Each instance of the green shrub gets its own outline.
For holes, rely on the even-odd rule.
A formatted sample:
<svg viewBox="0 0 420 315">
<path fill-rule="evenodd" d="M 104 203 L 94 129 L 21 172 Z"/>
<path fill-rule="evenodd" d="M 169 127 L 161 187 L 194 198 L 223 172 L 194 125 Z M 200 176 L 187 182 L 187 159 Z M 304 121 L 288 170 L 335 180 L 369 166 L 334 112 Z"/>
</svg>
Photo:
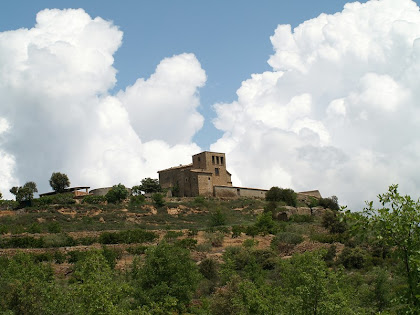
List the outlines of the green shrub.
<svg viewBox="0 0 420 315">
<path fill-rule="evenodd" d="M 8 233 L 8 229 L 6 225 L 0 224 L 0 234 L 6 234 Z"/>
<path fill-rule="evenodd" d="M 167 240 L 172 240 L 178 238 L 178 237 L 183 236 L 183 232 L 181 231 L 167 231 L 164 237 Z"/>
<path fill-rule="evenodd" d="M 232 226 L 232 238 L 240 237 L 242 233 L 246 231 L 245 227 L 241 225 L 234 225 L 236 226 Z"/>
<path fill-rule="evenodd" d="M 131 246 L 127 248 L 127 252 L 133 255 L 139 255 L 144 254 L 148 247 L 149 246 L 142 245 L 139 245 L 135 246 Z"/>
<path fill-rule="evenodd" d="M 96 237 L 82 237 L 77 239 L 77 243 L 85 246 L 91 245 L 99 241 L 98 240 Z"/>
<path fill-rule="evenodd" d="M 42 238 L 36 238 L 28 236 L 18 236 L 20 237 L 16 237 L 6 238 L 0 239 L 0 248 L 41 248 L 45 246 L 44 242 Z"/>
<path fill-rule="evenodd" d="M 329 230 L 330 233 L 343 233 L 347 230 L 347 226 L 346 223 L 337 211 L 327 210 L 326 210 L 322 217 L 322 226 Z"/>
<path fill-rule="evenodd" d="M 117 260 L 121 259 L 122 255 L 122 250 L 115 248 L 109 248 L 105 246 L 103 246 L 102 249 L 102 254 L 106 260 L 111 269 L 114 269 L 117 263 Z"/>
<path fill-rule="evenodd" d="M 290 216 L 290 220 L 293 222 L 300 223 L 309 223 L 314 221 L 314 217 L 311 215 L 303 215 L 295 214 Z"/>
<path fill-rule="evenodd" d="M 165 205 L 164 196 L 160 193 L 153 193 L 151 197 L 153 201 L 157 207 L 161 207 Z"/>
<path fill-rule="evenodd" d="M 226 215 L 222 212 L 223 211 L 219 208 L 214 211 L 210 213 L 210 225 L 211 227 L 222 226 L 226 224 Z"/>
<path fill-rule="evenodd" d="M 115 203 L 113 204 L 119 203 L 126 199 L 128 197 L 129 193 L 125 186 L 120 183 L 121 184 L 115 185 L 109 190 L 105 196 L 105 197 L 109 204 L 110 203 Z"/>
<path fill-rule="evenodd" d="M 199 265 L 199 270 L 202 275 L 207 279 L 210 280 L 214 280 L 218 278 L 218 264 L 216 260 L 209 258 L 205 258 L 207 259 L 202 260 L 200 264 Z"/>
<path fill-rule="evenodd" d="M 83 196 L 82 203 L 85 204 L 103 204 L 105 203 L 107 199 L 103 196 L 88 195 L 84 197 Z"/>
<path fill-rule="evenodd" d="M 361 269 L 365 267 L 367 265 L 368 261 L 368 256 L 366 251 L 358 247 L 354 248 L 345 247 L 341 253 L 338 258 L 339 263 L 341 263 L 345 268 L 349 269 L 353 268 L 357 269 Z"/>
<path fill-rule="evenodd" d="M 102 232 L 99 237 L 99 243 L 104 244 L 126 244 L 137 243 L 150 242 L 154 241 L 157 237 L 155 233 L 148 231 L 139 229 L 135 230 L 130 230 L 115 232 Z"/>
<path fill-rule="evenodd" d="M 291 206 L 296 207 L 297 203 L 297 194 L 291 189 L 284 189 L 277 187 L 272 187 L 266 194 L 266 200 L 269 201 L 275 202 L 284 201 L 287 205 Z"/>
<path fill-rule="evenodd" d="M 329 243 L 331 244 L 336 242 L 340 242 L 341 240 L 340 236 L 336 234 L 317 233 L 311 233 L 310 235 L 310 239 L 321 243 Z"/>
<path fill-rule="evenodd" d="M 251 248 L 258 245 L 258 241 L 254 239 L 247 239 L 243 241 L 242 246 L 246 248 Z"/>
<path fill-rule="evenodd" d="M 338 202 L 338 200 L 336 196 L 331 196 L 333 197 L 324 198 L 320 198 L 318 202 L 319 206 L 321 206 L 325 208 L 328 208 L 332 210 L 339 210 L 340 208 Z"/>
<path fill-rule="evenodd" d="M 84 260 L 88 253 L 87 251 L 83 251 L 75 250 L 67 253 L 69 257 L 68 260 L 69 263 L 73 263 L 74 264 L 78 262 L 79 261 Z"/>
<path fill-rule="evenodd" d="M 262 214 L 258 216 L 256 221 L 255 226 L 258 230 L 258 233 L 260 233 L 264 235 L 269 234 L 274 234 L 278 232 L 279 228 L 277 222 L 274 221 L 270 212 L 266 212 L 268 213 L 262 213 Z"/>
<path fill-rule="evenodd" d="M 287 244 L 296 245 L 302 242 L 304 240 L 303 239 L 302 235 L 296 233 L 288 232 L 281 232 L 277 234 L 276 234 L 275 238 L 272 240 L 272 244 L 284 243 Z"/>
<path fill-rule="evenodd" d="M 64 263 L 66 259 L 66 255 L 60 251 L 58 250 L 56 251 L 54 251 L 53 257 L 55 261 L 55 263 L 60 264 Z"/>
<path fill-rule="evenodd" d="M 191 250 L 194 250 L 197 246 L 197 240 L 190 238 L 184 238 L 186 239 L 177 240 L 174 244 L 174 245 Z"/>
<path fill-rule="evenodd" d="M 46 248 L 55 247 L 53 248 L 60 247 L 75 246 L 77 243 L 74 238 L 65 233 L 61 233 L 59 234 L 54 234 L 43 236 L 42 239 L 44 247 Z"/>
<path fill-rule="evenodd" d="M 37 233 L 41 233 L 41 226 L 37 223 L 32 223 L 28 228 L 27 232 L 33 234 Z"/>
<path fill-rule="evenodd" d="M 145 200 L 145 196 L 143 195 L 134 195 L 130 197 L 130 202 L 128 203 L 132 206 L 138 206 L 144 204 Z"/>
<path fill-rule="evenodd" d="M 61 225 L 57 222 L 51 222 L 47 224 L 47 231 L 50 233 L 60 233 L 61 231 Z"/>
<path fill-rule="evenodd" d="M 214 247 L 221 247 L 223 243 L 224 235 L 223 233 L 219 232 L 216 232 L 212 233 L 206 233 L 205 235 L 205 239 Z"/>
</svg>

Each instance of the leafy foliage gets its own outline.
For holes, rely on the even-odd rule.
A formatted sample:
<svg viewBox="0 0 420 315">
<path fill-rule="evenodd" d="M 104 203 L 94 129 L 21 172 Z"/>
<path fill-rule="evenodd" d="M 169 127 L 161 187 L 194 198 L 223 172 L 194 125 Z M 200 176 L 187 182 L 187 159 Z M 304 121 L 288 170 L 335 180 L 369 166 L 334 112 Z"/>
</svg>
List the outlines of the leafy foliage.
<svg viewBox="0 0 420 315">
<path fill-rule="evenodd" d="M 144 191 L 146 193 L 154 193 L 161 192 L 162 190 L 158 180 L 159 179 L 145 178 L 141 180 L 141 185 L 137 186 L 134 186 L 133 189 L 134 191 L 134 187 L 136 187 L 136 192 Z"/>
<path fill-rule="evenodd" d="M 104 204 L 107 200 L 105 196 L 98 196 L 92 195 L 88 195 L 83 197 L 82 202 L 88 204 Z"/>
<path fill-rule="evenodd" d="M 154 193 L 151 197 L 157 207 L 161 207 L 164 206 L 165 202 L 164 200 L 164 196 L 160 193 Z"/>
<path fill-rule="evenodd" d="M 270 189 L 266 194 L 266 200 L 268 201 L 272 201 L 277 202 L 282 201 L 286 203 L 287 205 L 296 207 L 297 203 L 297 196 L 295 192 L 291 189 L 283 189 L 275 186 L 270 188 Z"/>
<path fill-rule="evenodd" d="M 340 208 L 339 204 L 338 203 L 338 198 L 335 196 L 331 196 L 333 197 L 325 198 L 320 198 L 318 202 L 318 205 L 324 207 L 324 208 L 328 208 L 332 210 L 339 210 Z"/>
<path fill-rule="evenodd" d="M 172 245 L 163 242 L 158 245 L 147 250 L 145 261 L 143 265 L 138 261 L 133 264 L 132 276 L 137 285 L 135 295 L 139 302 L 149 305 L 153 303 L 165 303 L 165 298 L 170 297 L 174 298 L 176 309 L 181 311 L 185 309 L 190 302 L 200 279 L 198 268 L 195 263 L 191 260 L 189 251 L 178 246 Z"/>
<path fill-rule="evenodd" d="M 407 281 L 407 290 L 408 302 L 411 309 L 420 309 L 420 259 L 419 255 L 420 241 L 420 201 L 414 201 L 409 195 L 403 196 L 398 193 L 398 185 L 390 185 L 388 192 L 378 195 L 379 201 L 383 207 L 377 209 L 373 207 L 373 202 L 369 202 L 364 210 L 360 215 L 356 217 L 364 231 L 368 231 L 384 242 L 388 246 L 395 248 L 395 252 L 399 258 L 403 263 L 403 268 Z"/>
<path fill-rule="evenodd" d="M 64 192 L 66 188 L 67 188 L 70 186 L 70 182 L 68 177 L 66 174 L 58 172 L 53 172 L 50 178 L 49 183 L 52 188 L 55 192 Z"/>
<path fill-rule="evenodd" d="M 30 181 L 19 187 L 15 186 L 10 189 L 10 192 L 16 196 L 16 200 L 19 204 L 23 204 L 24 203 L 30 205 L 31 205 L 34 195 L 35 192 L 38 192 L 38 190 L 35 182 Z"/>
<path fill-rule="evenodd" d="M 125 186 L 121 184 L 117 184 L 119 185 L 114 185 L 107 193 L 105 196 L 106 200 L 110 203 L 119 203 L 127 198 L 129 193 Z"/>
</svg>

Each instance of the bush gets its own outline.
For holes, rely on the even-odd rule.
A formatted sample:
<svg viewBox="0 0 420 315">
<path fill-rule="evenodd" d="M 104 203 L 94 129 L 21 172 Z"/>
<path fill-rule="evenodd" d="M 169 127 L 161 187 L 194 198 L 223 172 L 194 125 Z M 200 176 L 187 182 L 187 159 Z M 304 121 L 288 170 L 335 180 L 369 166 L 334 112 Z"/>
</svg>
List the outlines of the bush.
<svg viewBox="0 0 420 315">
<path fill-rule="evenodd" d="M 145 253 L 145 252 L 148 248 L 148 246 L 142 245 L 138 245 L 136 246 L 132 246 L 127 248 L 127 252 L 133 255 L 140 255 Z"/>
<path fill-rule="evenodd" d="M 173 244 L 175 245 L 186 249 L 193 250 L 197 247 L 197 240 L 189 238 L 185 238 L 185 239 L 178 240 Z"/>
<path fill-rule="evenodd" d="M 75 246 L 77 243 L 72 237 L 65 233 L 60 233 L 62 234 L 57 234 L 47 235 L 41 238 L 44 244 L 43 244 L 45 248 L 54 247 L 58 247 Z"/>
<path fill-rule="evenodd" d="M 302 235 L 296 233 L 288 232 L 279 232 L 272 241 L 271 244 L 275 246 L 279 244 L 280 243 L 288 244 L 292 245 L 296 245 L 302 242 L 304 240 L 303 239 Z"/>
<path fill-rule="evenodd" d="M 297 223 L 309 223 L 314 221 L 314 217 L 310 215 L 303 215 L 295 214 L 290 216 L 290 220 Z"/>
<path fill-rule="evenodd" d="M 130 197 L 130 205 L 133 206 L 137 206 L 142 205 L 145 201 L 145 196 L 143 195 L 135 195 Z"/>
<path fill-rule="evenodd" d="M 246 231 L 245 227 L 241 225 L 234 225 L 236 226 L 232 226 L 232 238 L 240 237 L 242 233 Z"/>
<path fill-rule="evenodd" d="M 279 228 L 276 222 L 273 220 L 272 215 L 269 211 L 268 213 L 264 213 L 258 216 L 255 225 L 256 229 L 257 228 L 258 232 L 264 235 L 269 234 L 273 234 L 277 233 Z"/>
<path fill-rule="evenodd" d="M 320 198 L 318 202 L 319 206 L 321 206 L 325 208 L 328 208 L 332 210 L 337 210 L 337 212 L 340 208 L 338 202 L 338 198 L 335 196 L 331 196 L 333 197 L 325 198 Z"/>
<path fill-rule="evenodd" d="M 102 254 L 106 260 L 111 269 L 114 269 L 117 263 L 117 260 L 121 259 L 122 255 L 122 251 L 119 249 L 112 248 L 108 248 L 105 246 L 103 246 L 102 249 Z"/>
<path fill-rule="evenodd" d="M 216 280 L 218 277 L 218 264 L 215 260 L 210 258 L 205 258 L 199 265 L 199 270 L 200 272 L 206 279 L 211 280 Z"/>
<path fill-rule="evenodd" d="M 107 193 L 105 196 L 105 197 L 109 204 L 110 203 L 119 203 L 127 198 L 129 193 L 125 186 L 121 184 L 117 184 L 119 185 L 114 185 Z"/>
<path fill-rule="evenodd" d="M 330 210 L 326 210 L 322 217 L 322 226 L 329 230 L 330 233 L 343 233 L 347 230 L 347 226 L 345 222 L 342 220 L 340 220 L 340 218 L 337 212 Z"/>
<path fill-rule="evenodd" d="M 33 234 L 37 233 L 41 233 L 41 226 L 37 223 L 32 223 L 28 228 L 27 232 Z"/>
<path fill-rule="evenodd" d="M 47 231 L 50 233 L 60 233 L 61 231 L 61 225 L 57 222 L 51 222 L 47 224 Z"/>
<path fill-rule="evenodd" d="M 214 247 L 221 247 L 223 243 L 224 235 L 224 234 L 220 232 L 217 232 L 213 233 L 206 233 L 205 236 L 206 240 Z"/>
<path fill-rule="evenodd" d="M 286 203 L 287 205 L 291 206 L 296 207 L 297 203 L 297 194 L 291 189 L 284 189 L 277 187 L 272 187 L 266 194 L 266 200 L 268 201 L 272 201 L 277 202 L 282 201 Z"/>
<path fill-rule="evenodd" d="M 183 232 L 181 231 L 167 231 L 164 237 L 167 240 L 172 240 L 178 238 L 178 237 L 183 236 Z"/>
<path fill-rule="evenodd" d="M 5 238 L 0 240 L 0 248 L 40 248 L 44 247 L 44 242 L 42 238 L 36 238 L 28 236 L 19 236 L 21 237 L 17 237 Z"/>
<path fill-rule="evenodd" d="M 226 215 L 218 208 L 210 214 L 210 226 L 213 227 L 218 226 L 222 226 L 226 224 Z"/>
<path fill-rule="evenodd" d="M 85 204 L 104 204 L 107 200 L 105 196 L 98 196 L 92 195 L 88 195 L 84 197 L 83 196 L 82 203 Z"/>
<path fill-rule="evenodd" d="M 160 193 L 154 193 L 151 197 L 153 201 L 157 207 L 161 207 L 165 205 L 164 196 Z"/>
<path fill-rule="evenodd" d="M 338 260 L 345 268 L 349 269 L 353 268 L 357 269 L 361 269 L 365 267 L 367 263 L 368 260 L 368 256 L 366 251 L 358 247 L 354 248 L 345 247 L 341 253 L 338 258 Z"/>
<path fill-rule="evenodd" d="M 137 243 L 150 242 L 154 241 L 157 237 L 155 233 L 139 229 L 135 230 L 130 230 L 115 232 L 102 232 L 99 237 L 99 243 L 104 244 L 126 244 Z"/>
</svg>

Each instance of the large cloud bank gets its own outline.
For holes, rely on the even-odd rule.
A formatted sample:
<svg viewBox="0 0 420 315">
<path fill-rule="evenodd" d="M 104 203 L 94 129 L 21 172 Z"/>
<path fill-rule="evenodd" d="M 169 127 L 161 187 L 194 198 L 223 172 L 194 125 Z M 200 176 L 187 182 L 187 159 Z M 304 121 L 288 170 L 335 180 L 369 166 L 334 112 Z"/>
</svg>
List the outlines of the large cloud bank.
<svg viewBox="0 0 420 315">
<path fill-rule="evenodd" d="M 48 180 L 53 170 L 67 173 L 73 185 L 105 186 L 120 182 L 132 186 L 146 176 L 156 177 L 156 169 L 190 161 L 190 156 L 201 149 L 190 140 L 203 123 L 203 118 L 195 109 L 200 105 L 196 90 L 205 84 L 206 76 L 195 56 L 191 54 L 183 54 L 164 59 L 157 67 L 156 72 L 148 79 L 140 79 L 132 86 L 114 96 L 107 93 L 116 83 L 116 71 L 113 67 L 113 55 L 122 43 L 122 32 L 110 22 L 99 18 L 92 18 L 81 9 L 77 10 L 45 10 L 38 13 L 35 26 L 30 29 L 22 29 L 0 33 L 0 190 L 6 195 L 11 186 L 33 180 L 37 182 L 41 192 L 49 190 Z"/>
<path fill-rule="evenodd" d="M 231 104 L 215 104 L 217 115 L 214 124 L 225 133 L 210 149 L 228 153 L 228 162 L 237 184 L 265 187 L 276 185 L 302 190 L 319 189 L 324 196 L 337 195 L 341 203 L 348 204 L 355 210 L 360 210 L 364 200 L 373 200 L 377 194 L 385 191 L 390 184 L 399 183 L 403 191 L 418 196 L 420 189 L 420 139 L 420 11 L 412 0 L 379 0 L 362 4 L 358 2 L 347 4 L 342 12 L 332 15 L 323 14 L 292 29 L 289 25 L 279 25 L 271 39 L 275 52 L 268 61 L 273 71 L 252 75 L 237 91 L 238 99 Z"/>
</svg>

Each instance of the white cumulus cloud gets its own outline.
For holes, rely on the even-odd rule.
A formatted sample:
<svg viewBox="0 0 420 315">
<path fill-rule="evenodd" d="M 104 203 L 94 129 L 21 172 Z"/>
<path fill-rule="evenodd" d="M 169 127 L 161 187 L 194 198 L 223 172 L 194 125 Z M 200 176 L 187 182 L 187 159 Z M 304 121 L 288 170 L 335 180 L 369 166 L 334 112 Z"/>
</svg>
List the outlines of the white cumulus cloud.
<svg viewBox="0 0 420 315">
<path fill-rule="evenodd" d="M 405 192 L 418 196 L 420 189 L 420 173 L 417 166 L 420 156 L 420 144 L 417 137 L 420 132 L 418 100 L 420 91 L 420 14 L 418 6 L 412 0 L 372 0 L 362 4 L 357 2 L 346 4 L 342 12 L 331 15 L 324 14 L 303 23 L 292 30 L 290 25 L 279 25 L 271 38 L 275 53 L 267 60 L 273 71 L 252 75 L 237 91 L 238 99 L 232 103 L 214 105 L 217 115 L 214 125 L 224 132 L 224 136 L 211 146 L 211 150 L 226 151 L 228 166 L 239 184 L 268 188 L 274 185 L 293 188 L 297 191 L 319 189 L 324 196 L 338 195 L 341 204 L 347 204 L 354 210 L 361 210 L 364 200 L 373 200 L 377 194 L 385 191 L 390 184 L 398 183 Z"/>
<path fill-rule="evenodd" d="M 115 96 L 108 94 L 116 81 L 113 55 L 122 43 L 122 32 L 111 22 L 98 17 L 93 19 L 81 9 L 47 10 L 38 13 L 35 26 L 30 29 L 19 29 L 0 33 L 0 119 L 0 190 L 6 195 L 12 185 L 22 184 L 30 180 L 37 182 L 40 192 L 50 191 L 48 180 L 52 172 L 59 171 L 68 174 L 72 185 L 105 186 L 121 183 L 132 186 L 145 177 L 156 177 L 158 169 L 189 161 L 191 155 L 201 149 L 191 141 L 192 136 L 202 126 L 203 118 L 196 110 L 199 105 L 198 88 L 204 85 L 207 77 L 193 54 L 184 54 L 164 59 L 149 79 L 140 79 L 132 86 Z"/>
</svg>

